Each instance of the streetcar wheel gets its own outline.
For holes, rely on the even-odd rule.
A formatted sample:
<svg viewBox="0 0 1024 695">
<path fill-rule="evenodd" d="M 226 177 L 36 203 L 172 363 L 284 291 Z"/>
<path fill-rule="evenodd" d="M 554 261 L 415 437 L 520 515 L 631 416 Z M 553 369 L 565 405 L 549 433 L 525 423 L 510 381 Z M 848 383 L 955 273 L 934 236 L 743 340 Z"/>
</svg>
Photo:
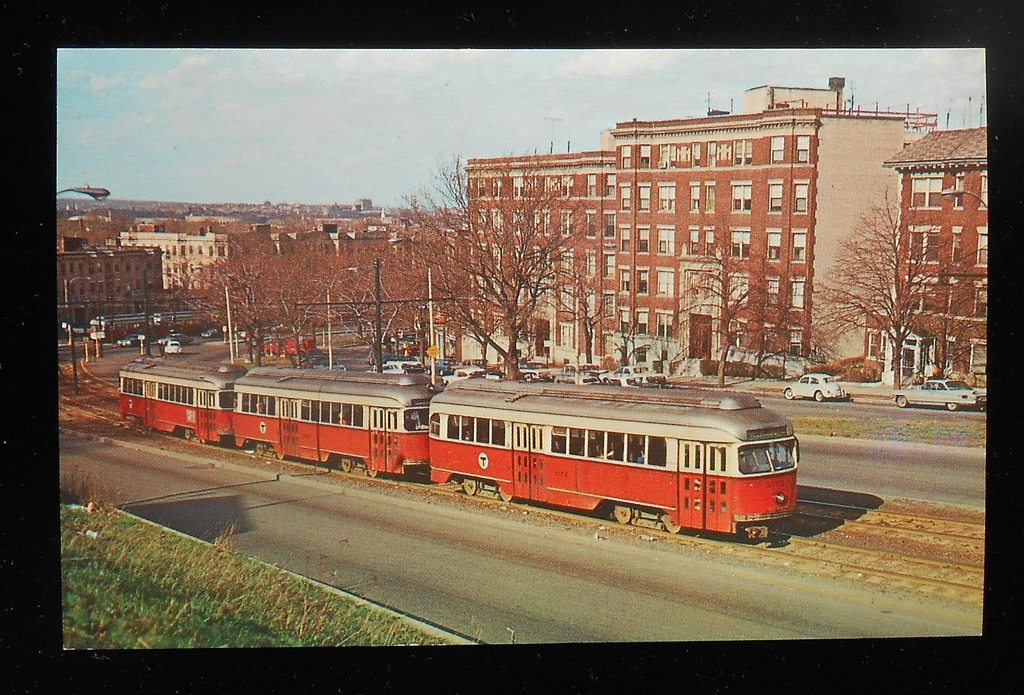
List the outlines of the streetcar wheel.
<svg viewBox="0 0 1024 695">
<path fill-rule="evenodd" d="M 667 512 L 661 516 L 661 522 L 665 530 L 670 533 L 675 534 L 679 533 L 682 527 L 681 525 L 675 523 Z"/>
<path fill-rule="evenodd" d="M 262 442 L 256 442 L 254 446 L 254 451 L 255 455 L 262 457 L 267 454 L 267 446 Z"/>
<path fill-rule="evenodd" d="M 907 407 L 908 401 L 905 396 L 900 395 L 896 397 L 895 402 L 898 407 L 903 408 Z"/>
<path fill-rule="evenodd" d="M 184 439 L 187 441 L 191 442 L 195 440 L 195 431 L 189 428 L 186 428 L 183 433 Z"/>
<path fill-rule="evenodd" d="M 959 404 L 954 402 L 953 402 L 945 404 L 948 411 L 953 412 L 957 411 L 959 407 Z"/>
<path fill-rule="evenodd" d="M 353 464 L 352 460 L 346 457 L 341 459 L 339 465 L 340 470 L 347 473 L 351 472 L 353 469 Z"/>
<path fill-rule="evenodd" d="M 787 400 L 791 400 L 794 398 L 794 394 L 791 388 L 786 388 L 784 392 L 784 396 Z"/>
<path fill-rule="evenodd" d="M 507 503 L 513 499 L 513 495 L 504 489 L 499 487 L 498 493 L 501 500 Z"/>
<path fill-rule="evenodd" d="M 615 521 L 621 524 L 628 524 L 632 521 L 633 515 L 632 509 L 626 506 L 619 505 L 615 505 L 613 512 L 613 517 Z"/>
<path fill-rule="evenodd" d="M 822 402 L 824 399 L 823 393 L 820 391 L 816 391 L 814 394 L 814 400 L 818 402 Z"/>
<path fill-rule="evenodd" d="M 378 470 L 367 465 L 365 471 L 366 469 L 366 475 L 371 478 L 376 478 L 378 475 Z"/>
<path fill-rule="evenodd" d="M 476 480 L 471 478 L 467 478 L 463 480 L 462 485 L 464 491 L 466 495 L 471 496 L 475 495 L 478 490 L 478 484 Z"/>
</svg>

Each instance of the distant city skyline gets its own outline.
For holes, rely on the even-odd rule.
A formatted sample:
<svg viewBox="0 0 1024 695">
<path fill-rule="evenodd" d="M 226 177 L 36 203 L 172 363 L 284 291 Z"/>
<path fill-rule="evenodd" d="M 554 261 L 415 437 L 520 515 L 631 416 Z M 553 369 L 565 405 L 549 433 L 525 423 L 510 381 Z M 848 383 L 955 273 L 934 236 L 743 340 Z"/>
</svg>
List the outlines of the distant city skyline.
<svg viewBox="0 0 1024 695">
<path fill-rule="evenodd" d="M 764 84 L 825 88 L 832 75 L 846 78 L 845 98 L 858 107 L 936 112 L 940 129 L 987 125 L 984 49 L 929 49 L 459 50 L 183 49 L 59 49 L 57 57 L 57 189 L 88 184 L 108 188 L 114 199 L 216 203 L 257 203 L 348 204 L 367 197 L 377 206 L 396 206 L 432 183 L 438 167 L 453 159 L 598 149 L 600 133 L 617 122 L 703 116 L 708 108 L 741 111 L 744 90 Z"/>
</svg>

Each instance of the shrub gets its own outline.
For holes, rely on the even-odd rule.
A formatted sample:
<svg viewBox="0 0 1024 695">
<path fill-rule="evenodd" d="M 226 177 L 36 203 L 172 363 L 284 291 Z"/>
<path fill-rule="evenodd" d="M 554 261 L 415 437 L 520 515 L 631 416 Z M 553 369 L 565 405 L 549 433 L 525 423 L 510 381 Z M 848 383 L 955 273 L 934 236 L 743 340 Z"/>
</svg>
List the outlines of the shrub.
<svg viewBox="0 0 1024 695">
<path fill-rule="evenodd" d="M 856 382 L 878 382 L 881 378 L 881 365 L 861 357 L 852 357 L 825 364 L 815 365 L 809 368 L 808 372 L 824 373 L 832 375 L 841 381 Z"/>
<path fill-rule="evenodd" d="M 785 371 L 781 365 L 771 364 L 764 364 L 759 369 L 756 364 L 745 362 L 726 361 L 725 375 L 729 377 L 762 378 L 781 379 L 785 377 Z M 700 366 L 702 376 L 715 376 L 718 372 L 718 360 L 706 358 L 701 360 Z"/>
</svg>

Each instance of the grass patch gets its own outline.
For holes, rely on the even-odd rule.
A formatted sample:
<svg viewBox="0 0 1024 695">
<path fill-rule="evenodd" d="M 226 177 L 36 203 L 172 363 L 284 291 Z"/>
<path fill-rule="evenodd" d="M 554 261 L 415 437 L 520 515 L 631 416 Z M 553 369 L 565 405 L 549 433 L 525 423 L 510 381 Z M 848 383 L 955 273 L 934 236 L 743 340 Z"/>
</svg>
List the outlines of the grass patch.
<svg viewBox="0 0 1024 695">
<path fill-rule="evenodd" d="M 819 417 L 795 416 L 790 418 L 798 435 L 805 434 L 913 442 L 984 448 L 986 444 L 987 424 L 985 420 L 968 420 L 946 423 L 921 421 L 896 422 L 864 417 Z"/>
<path fill-rule="evenodd" d="M 400 619 L 368 606 L 359 605 L 238 553 L 223 539 L 211 546 L 184 538 L 105 507 L 89 513 L 85 508 L 61 506 L 61 540 L 64 648 L 107 649 L 156 648 L 371 646 L 445 644 L 442 639 L 424 633 Z"/>
</svg>

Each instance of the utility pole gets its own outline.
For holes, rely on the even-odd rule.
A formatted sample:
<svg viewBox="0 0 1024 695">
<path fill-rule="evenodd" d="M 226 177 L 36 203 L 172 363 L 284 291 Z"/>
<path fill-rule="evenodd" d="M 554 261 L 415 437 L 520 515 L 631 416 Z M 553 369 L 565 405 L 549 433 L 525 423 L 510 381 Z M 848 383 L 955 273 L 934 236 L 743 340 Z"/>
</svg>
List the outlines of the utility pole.
<svg viewBox="0 0 1024 695">
<path fill-rule="evenodd" d="M 382 355 L 381 301 L 381 280 L 380 276 L 381 262 L 380 258 L 375 258 L 374 263 L 375 285 L 375 323 L 374 348 L 375 370 L 379 373 L 383 372 Z"/>
</svg>

